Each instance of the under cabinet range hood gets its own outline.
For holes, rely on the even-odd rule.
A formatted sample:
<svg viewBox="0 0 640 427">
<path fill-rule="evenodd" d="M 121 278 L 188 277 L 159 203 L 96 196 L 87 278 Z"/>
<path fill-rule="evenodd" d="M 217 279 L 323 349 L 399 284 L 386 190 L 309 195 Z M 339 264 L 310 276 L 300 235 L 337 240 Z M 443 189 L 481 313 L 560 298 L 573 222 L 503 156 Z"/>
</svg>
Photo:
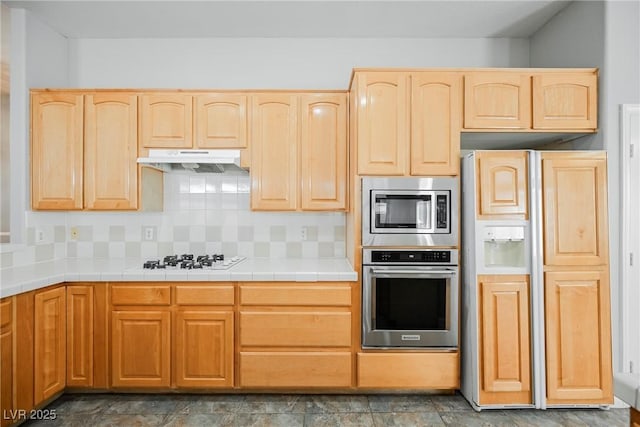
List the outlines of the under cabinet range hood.
<svg viewBox="0 0 640 427">
<path fill-rule="evenodd" d="M 157 168 L 165 172 L 173 172 L 177 171 L 203 173 L 242 173 L 246 175 L 247 171 L 240 166 L 240 150 L 226 149 L 214 149 L 210 150 L 190 149 L 181 150 L 171 149 L 150 149 L 147 157 L 142 157 L 137 159 L 138 163 Z"/>
</svg>

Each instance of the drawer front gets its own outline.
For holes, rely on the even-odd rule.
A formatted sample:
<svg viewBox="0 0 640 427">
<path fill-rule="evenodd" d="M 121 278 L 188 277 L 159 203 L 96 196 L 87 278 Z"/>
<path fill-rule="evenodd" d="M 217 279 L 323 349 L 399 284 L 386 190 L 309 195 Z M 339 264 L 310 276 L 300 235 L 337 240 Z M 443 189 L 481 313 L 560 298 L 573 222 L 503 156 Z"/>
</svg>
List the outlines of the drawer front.
<svg viewBox="0 0 640 427">
<path fill-rule="evenodd" d="M 0 331 L 11 327 L 13 315 L 13 297 L 3 299 L 0 303 Z"/>
<path fill-rule="evenodd" d="M 112 305 L 170 305 L 171 299 L 171 290 L 170 285 L 112 285 L 111 290 L 111 299 Z"/>
<path fill-rule="evenodd" d="M 232 284 L 226 285 L 176 285 L 176 303 L 179 305 L 233 305 L 235 301 L 234 294 L 234 288 Z"/>
<path fill-rule="evenodd" d="M 240 345 L 247 346 L 292 347 L 346 347 L 351 346 L 351 313 L 347 312 L 240 312 Z"/>
<path fill-rule="evenodd" d="M 357 386 L 361 388 L 380 388 L 385 389 L 390 388 L 425 389 L 458 389 L 460 384 L 459 353 L 357 353 Z"/>
<path fill-rule="evenodd" d="M 300 306 L 351 306 L 351 285 L 347 283 L 339 283 L 307 284 L 244 284 L 240 286 L 240 304 L 245 305 Z"/>
<path fill-rule="evenodd" d="M 240 352 L 240 387 L 286 387 L 307 388 L 330 387 L 351 387 L 351 353 L 347 352 Z"/>
</svg>

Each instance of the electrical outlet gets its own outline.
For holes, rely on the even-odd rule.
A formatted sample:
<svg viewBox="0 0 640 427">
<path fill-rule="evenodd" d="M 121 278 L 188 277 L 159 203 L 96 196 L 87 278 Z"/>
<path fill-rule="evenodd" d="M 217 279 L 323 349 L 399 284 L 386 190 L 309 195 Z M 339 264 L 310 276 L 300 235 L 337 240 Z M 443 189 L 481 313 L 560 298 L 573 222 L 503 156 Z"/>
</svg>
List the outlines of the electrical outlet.
<svg viewBox="0 0 640 427">
<path fill-rule="evenodd" d="M 44 232 L 42 229 L 36 228 L 35 231 L 35 241 L 36 243 L 40 243 L 44 241 Z"/>
<path fill-rule="evenodd" d="M 155 239 L 154 227 L 145 227 L 143 228 L 143 232 L 144 240 L 147 241 L 151 241 Z"/>
<path fill-rule="evenodd" d="M 302 228 L 301 226 L 301 239 L 302 241 L 306 241 L 307 239 L 307 227 L 303 226 Z"/>
<path fill-rule="evenodd" d="M 77 241 L 78 239 L 78 228 L 76 227 L 70 227 L 70 239 L 73 241 Z"/>
</svg>

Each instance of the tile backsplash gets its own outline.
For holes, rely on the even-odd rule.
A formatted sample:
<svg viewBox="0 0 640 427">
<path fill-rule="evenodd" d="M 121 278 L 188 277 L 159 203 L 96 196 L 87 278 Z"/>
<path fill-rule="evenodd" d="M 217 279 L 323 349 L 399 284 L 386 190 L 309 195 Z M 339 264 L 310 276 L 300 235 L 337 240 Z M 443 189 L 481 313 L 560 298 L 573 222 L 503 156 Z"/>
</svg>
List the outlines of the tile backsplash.
<svg viewBox="0 0 640 427">
<path fill-rule="evenodd" d="M 237 255 L 266 258 L 287 258 L 345 257 L 345 214 L 333 212 L 320 213 L 310 212 L 254 212 L 250 210 L 250 178 L 246 174 L 241 176 L 216 174 L 171 173 L 164 175 L 164 212 L 26 212 L 27 238 L 26 247 L 12 253 L 2 253 L 1 268 L 66 257 L 114 257 L 157 258 L 165 255 L 187 253 L 202 254 L 223 253 L 228 256 Z"/>
</svg>

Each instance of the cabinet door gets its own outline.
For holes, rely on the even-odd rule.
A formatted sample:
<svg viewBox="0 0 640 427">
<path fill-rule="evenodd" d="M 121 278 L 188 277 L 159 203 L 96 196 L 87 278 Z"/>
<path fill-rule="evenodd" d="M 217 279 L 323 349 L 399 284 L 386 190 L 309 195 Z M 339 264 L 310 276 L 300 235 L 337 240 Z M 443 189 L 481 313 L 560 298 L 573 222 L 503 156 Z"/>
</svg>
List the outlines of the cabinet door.
<svg viewBox="0 0 640 427">
<path fill-rule="evenodd" d="M 66 374 L 66 298 L 64 286 L 53 289 L 35 293 L 35 316 L 34 349 L 35 360 L 34 367 L 34 398 L 36 406 L 65 388 Z"/>
<path fill-rule="evenodd" d="M 478 219 L 528 219 L 528 153 L 524 151 L 480 151 L 476 153 L 477 171 Z"/>
<path fill-rule="evenodd" d="M 193 130 L 192 113 L 192 96 L 178 93 L 174 94 L 142 95 L 140 99 L 140 148 L 189 148 L 193 146 L 192 134 Z"/>
<path fill-rule="evenodd" d="M 195 114 L 194 119 L 195 127 L 195 145 L 199 148 L 245 148 L 247 144 L 247 95 L 227 93 L 215 93 L 217 94 L 195 95 L 194 101 Z"/>
<path fill-rule="evenodd" d="M 607 190 L 606 154 L 602 152 L 557 153 L 545 152 L 542 156 L 542 169 L 544 241 L 544 265 L 608 265 Z"/>
<path fill-rule="evenodd" d="M 399 72 L 370 72 L 357 74 L 355 83 L 357 87 L 356 115 L 357 127 L 357 141 L 358 175 L 403 175 L 407 173 L 406 163 L 408 154 L 409 136 L 409 111 L 408 74 Z"/>
<path fill-rule="evenodd" d="M 31 143 L 32 205 L 33 209 L 62 210 L 82 210 L 83 166 L 83 96 L 75 93 L 53 93 L 34 93 L 31 98 Z"/>
<path fill-rule="evenodd" d="M 533 76 L 533 129 L 582 129 L 595 130 L 597 126 L 597 75 L 593 73 L 548 73 Z"/>
<path fill-rule="evenodd" d="M 170 312 L 166 310 L 150 311 L 112 311 L 112 332 L 111 349 L 112 371 L 112 387 L 170 387 L 170 362 L 171 358 L 170 325 Z"/>
<path fill-rule="evenodd" d="M 529 306 L 529 275 L 496 275 L 494 276 L 478 276 L 479 292 L 479 323 L 480 349 L 479 353 L 480 373 L 480 404 L 531 403 L 530 323 Z"/>
<path fill-rule="evenodd" d="M 66 320 L 67 334 L 67 358 L 66 365 L 67 385 L 71 386 L 88 387 L 93 387 L 93 348 L 94 326 L 93 285 L 68 285 L 66 291 L 66 300 L 67 316 Z"/>
<path fill-rule="evenodd" d="M 477 72 L 464 75 L 464 129 L 529 129 L 531 125 L 531 75 L 519 72 Z"/>
<path fill-rule="evenodd" d="M 175 336 L 175 379 L 177 387 L 233 387 L 233 366 L 234 350 L 233 327 L 233 312 L 199 311 L 178 311 L 176 315 Z"/>
<path fill-rule="evenodd" d="M 251 209 L 256 210 L 295 210 L 297 206 L 297 153 L 298 149 L 297 136 L 297 98 L 294 94 L 256 94 L 252 99 L 251 184 Z"/>
<path fill-rule="evenodd" d="M 547 404 L 566 403 L 613 403 L 610 311 L 608 269 L 598 271 L 545 272 L 545 317 L 546 339 Z"/>
<path fill-rule="evenodd" d="M 411 79 L 412 96 L 411 101 L 411 128 L 410 171 L 411 175 L 457 175 L 459 170 L 460 133 L 462 109 L 462 76 L 455 73 L 425 72 L 412 74 Z"/>
<path fill-rule="evenodd" d="M 125 93 L 101 93 L 85 96 L 85 102 L 84 193 L 85 207 L 89 209 L 102 210 L 136 209 L 138 204 L 137 190 L 138 186 L 137 175 L 137 96 Z"/>
<path fill-rule="evenodd" d="M 347 156 L 347 111 L 346 96 L 342 94 L 318 94 L 301 96 L 301 135 L 300 156 L 301 206 L 303 210 L 344 210 L 346 206 Z"/>
<path fill-rule="evenodd" d="M 0 425 L 3 426 L 9 425 L 12 421 L 9 411 L 15 409 L 13 390 L 14 386 L 14 371 L 13 367 L 14 355 L 14 346 L 13 344 L 14 328 L 13 297 L 0 300 L 0 409 L 2 413 Z"/>
</svg>

